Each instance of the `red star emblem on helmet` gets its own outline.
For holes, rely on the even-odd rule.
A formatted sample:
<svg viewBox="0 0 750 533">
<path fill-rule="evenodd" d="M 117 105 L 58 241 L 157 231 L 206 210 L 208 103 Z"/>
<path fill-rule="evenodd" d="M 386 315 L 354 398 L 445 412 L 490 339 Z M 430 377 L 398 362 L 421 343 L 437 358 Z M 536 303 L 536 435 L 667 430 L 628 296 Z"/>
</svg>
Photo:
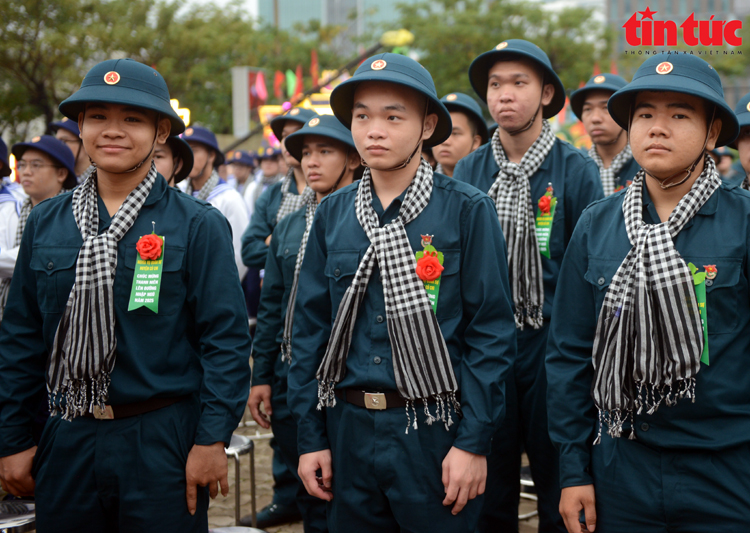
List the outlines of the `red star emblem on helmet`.
<svg viewBox="0 0 750 533">
<path fill-rule="evenodd" d="M 117 72 L 113 71 L 109 71 L 111 72 L 106 73 L 104 77 L 104 80 L 106 84 L 111 85 L 117 84 L 120 80 L 120 76 Z"/>
</svg>

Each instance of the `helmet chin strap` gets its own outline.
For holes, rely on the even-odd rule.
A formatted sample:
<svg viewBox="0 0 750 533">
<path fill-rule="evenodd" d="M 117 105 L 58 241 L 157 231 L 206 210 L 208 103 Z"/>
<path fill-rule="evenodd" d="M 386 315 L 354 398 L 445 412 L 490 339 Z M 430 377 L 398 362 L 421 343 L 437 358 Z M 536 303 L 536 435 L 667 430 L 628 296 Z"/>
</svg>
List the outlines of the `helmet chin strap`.
<svg viewBox="0 0 750 533">
<path fill-rule="evenodd" d="M 424 121 L 426 118 L 429 107 L 429 99 L 426 100 L 425 108 L 422 121 L 423 125 L 422 134 L 421 132 L 420 137 L 415 147 L 407 159 L 400 164 L 390 168 L 379 170 L 382 172 L 389 172 L 399 170 L 404 168 L 409 165 L 413 158 L 421 147 L 423 141 Z M 362 166 L 370 168 L 366 161 L 360 157 Z"/>
<path fill-rule="evenodd" d="M 505 130 L 510 136 L 515 136 L 524 132 L 530 129 L 534 124 L 536 119 L 539 112 L 542 108 L 542 102 L 543 96 L 544 84 L 542 84 L 542 93 L 539 104 L 535 112 L 529 122 L 524 126 L 516 130 L 511 131 Z"/>
<path fill-rule="evenodd" d="M 596 143 L 597 146 L 608 146 L 613 145 L 619 142 L 619 140 L 623 131 L 621 128 L 620 131 L 614 139 L 608 142 L 604 142 Z"/>
<path fill-rule="evenodd" d="M 666 190 L 679 186 L 685 183 L 690 177 L 703 157 L 705 156 L 707 143 L 715 117 L 716 107 L 714 105 L 711 118 L 703 145 L 699 154 L 693 162 L 688 167 L 673 174 L 665 178 L 658 178 L 649 170 L 642 166 L 647 176 L 658 182 L 661 189 Z M 628 142 L 630 142 L 629 138 L 630 128 L 632 121 L 632 102 L 629 113 L 628 130 Z M 671 182 L 671 180 L 683 174 L 684 172 L 684 176 L 680 181 Z"/>
<path fill-rule="evenodd" d="M 345 164 L 340 175 L 335 183 L 331 188 L 326 195 L 329 195 L 337 190 L 342 180 L 345 175 L 348 168 L 348 160 L 350 153 L 351 148 L 347 147 L 345 158 Z"/>
</svg>

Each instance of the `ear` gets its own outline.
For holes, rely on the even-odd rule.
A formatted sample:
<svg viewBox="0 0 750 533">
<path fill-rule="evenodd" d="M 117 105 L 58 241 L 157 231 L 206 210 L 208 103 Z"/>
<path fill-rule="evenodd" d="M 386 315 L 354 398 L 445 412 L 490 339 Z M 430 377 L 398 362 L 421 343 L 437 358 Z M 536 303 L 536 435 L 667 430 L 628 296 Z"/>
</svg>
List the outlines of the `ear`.
<svg viewBox="0 0 750 533">
<path fill-rule="evenodd" d="M 479 146 L 481 146 L 482 141 L 482 137 L 479 135 L 474 135 L 471 148 L 471 152 L 475 151 Z"/>
<path fill-rule="evenodd" d="M 554 85 L 550 84 L 545 84 L 543 88 L 542 95 L 542 106 L 546 106 L 549 105 L 553 98 L 555 93 L 555 89 Z"/>
<path fill-rule="evenodd" d="M 349 152 L 347 163 L 347 169 L 351 171 L 356 170 L 360 166 L 361 162 L 361 158 L 358 152 L 355 150 Z"/>
<path fill-rule="evenodd" d="M 716 142 L 720 133 L 722 125 L 721 119 L 717 118 L 713 122 L 710 130 L 708 133 L 708 139 L 706 145 L 706 149 L 709 151 L 713 150 L 716 146 Z"/>
<path fill-rule="evenodd" d="M 423 141 L 431 138 L 434 133 L 436 127 L 438 122 L 438 116 L 434 113 L 430 113 L 425 117 L 423 127 Z"/>
<path fill-rule="evenodd" d="M 157 128 L 157 143 L 162 144 L 166 143 L 167 138 L 168 138 L 171 131 L 171 123 L 168 118 L 164 117 L 160 117 Z"/>
<path fill-rule="evenodd" d="M 174 165 L 173 172 L 173 176 L 180 172 L 183 166 L 183 163 L 181 158 L 175 158 L 176 164 Z"/>
<path fill-rule="evenodd" d="M 209 167 L 212 168 L 214 167 L 214 162 L 216 159 L 217 153 L 213 150 L 208 148 L 207 153 L 207 162 Z"/>
<path fill-rule="evenodd" d="M 62 186 L 67 178 L 68 176 L 68 170 L 64 168 L 57 168 L 56 171 L 56 179 L 58 183 Z"/>
<path fill-rule="evenodd" d="M 78 121 L 79 131 L 82 132 L 85 113 L 86 112 L 81 112 L 78 117 Z M 82 134 L 80 132 L 79 134 L 79 138 L 82 138 Z"/>
</svg>

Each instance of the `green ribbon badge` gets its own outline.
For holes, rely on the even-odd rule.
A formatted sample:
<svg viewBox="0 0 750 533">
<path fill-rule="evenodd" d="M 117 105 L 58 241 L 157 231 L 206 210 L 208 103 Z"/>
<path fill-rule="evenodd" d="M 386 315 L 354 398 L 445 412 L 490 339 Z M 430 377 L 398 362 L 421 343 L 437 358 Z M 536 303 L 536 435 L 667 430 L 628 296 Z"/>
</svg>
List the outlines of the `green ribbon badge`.
<svg viewBox="0 0 750 533">
<path fill-rule="evenodd" d="M 698 268 L 692 263 L 687 263 L 692 275 L 695 288 L 696 297 L 699 309 L 703 331 L 704 345 L 703 351 L 701 357 L 701 362 L 709 366 L 709 354 L 708 333 L 707 318 L 706 295 L 706 286 L 705 281 L 710 272 L 698 272 Z M 715 273 L 712 274 L 715 278 Z"/>
<path fill-rule="evenodd" d="M 130 311 L 144 306 L 158 314 L 159 295 L 161 282 L 165 243 L 165 237 L 156 235 L 155 232 L 151 234 L 142 236 L 136 245 L 138 253 L 135 264 L 133 281 L 128 309 Z"/>
<path fill-rule="evenodd" d="M 551 182 L 549 183 L 545 193 L 538 201 L 538 208 L 536 218 L 536 233 L 540 254 L 549 259 L 550 257 L 549 244 L 554 217 L 555 210 L 557 202 L 557 198 L 553 196 L 554 192 Z"/>
</svg>

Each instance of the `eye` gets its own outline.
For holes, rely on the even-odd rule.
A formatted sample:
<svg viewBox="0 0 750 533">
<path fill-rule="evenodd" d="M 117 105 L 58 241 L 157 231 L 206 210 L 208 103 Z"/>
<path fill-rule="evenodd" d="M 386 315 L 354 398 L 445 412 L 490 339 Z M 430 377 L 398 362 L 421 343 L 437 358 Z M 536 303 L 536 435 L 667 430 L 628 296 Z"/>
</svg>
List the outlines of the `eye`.
<svg viewBox="0 0 750 533">
<path fill-rule="evenodd" d="M 98 120 L 102 120 L 106 118 L 103 114 L 99 113 L 95 113 L 91 115 L 88 117 L 94 119 Z"/>
<path fill-rule="evenodd" d="M 653 116 L 649 113 L 642 113 L 636 116 L 640 117 L 638 118 L 643 118 L 647 119 L 652 117 Z"/>
<path fill-rule="evenodd" d="M 499 83 L 495 81 L 494 81 L 490 83 L 490 87 L 495 88 L 499 87 Z"/>
<path fill-rule="evenodd" d="M 673 115 L 673 118 L 679 119 L 683 119 L 688 118 L 688 116 L 683 114 L 677 114 Z"/>
<path fill-rule="evenodd" d="M 367 115 L 363 113 L 360 113 L 355 115 L 355 118 L 359 120 L 363 120 L 367 118 Z"/>
<path fill-rule="evenodd" d="M 128 122 L 135 123 L 141 122 L 143 121 L 139 118 L 141 117 L 131 116 L 130 116 L 125 119 L 127 123 Z"/>
</svg>

